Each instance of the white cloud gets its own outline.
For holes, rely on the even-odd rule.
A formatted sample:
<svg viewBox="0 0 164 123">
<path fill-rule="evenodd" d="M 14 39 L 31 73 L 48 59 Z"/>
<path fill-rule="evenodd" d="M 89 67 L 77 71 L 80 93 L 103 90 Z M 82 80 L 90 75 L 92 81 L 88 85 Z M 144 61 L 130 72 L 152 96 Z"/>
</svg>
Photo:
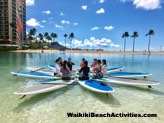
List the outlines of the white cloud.
<svg viewBox="0 0 164 123">
<path fill-rule="evenodd" d="M 111 30 L 115 27 L 111 26 L 105 26 L 104 29 L 107 30 Z"/>
<path fill-rule="evenodd" d="M 66 20 L 62 20 L 61 23 L 64 24 L 70 24 L 70 22 Z"/>
<path fill-rule="evenodd" d="M 64 30 L 64 27 L 60 25 L 56 24 L 55 27 L 59 29 Z"/>
<path fill-rule="evenodd" d="M 105 13 L 105 10 L 102 8 L 98 10 L 97 9 L 96 13 L 99 14 Z"/>
<path fill-rule="evenodd" d="M 133 3 L 136 7 L 137 8 L 143 8 L 147 10 L 152 10 L 156 9 L 161 8 L 160 4 L 160 0 L 134 0 Z"/>
<path fill-rule="evenodd" d="M 75 47 L 80 47 L 84 46 L 83 42 L 80 40 L 75 39 L 73 40 L 72 41 L 72 46 Z"/>
<path fill-rule="evenodd" d="M 84 39 L 84 41 L 79 40 L 75 39 L 74 39 L 72 44 L 74 48 L 75 47 L 88 47 L 86 48 L 93 47 L 93 48 L 96 47 L 94 48 L 99 47 L 108 47 L 117 48 L 121 46 L 117 44 L 115 44 L 109 39 L 105 38 L 97 39 L 94 37 L 90 37 L 90 39 Z"/>
<path fill-rule="evenodd" d="M 110 47 L 118 48 L 122 46 L 119 46 L 121 45 L 115 44 L 112 42 L 111 44 L 110 42 Z"/>
<path fill-rule="evenodd" d="M 79 24 L 77 23 L 73 23 L 74 26 L 75 24 L 75 26 Z"/>
<path fill-rule="evenodd" d="M 45 11 L 42 11 L 42 13 L 47 14 L 51 14 L 51 11 L 49 10 Z"/>
<path fill-rule="evenodd" d="M 87 10 L 87 5 L 84 5 L 80 7 L 84 10 Z"/>
<path fill-rule="evenodd" d="M 104 0 L 99 0 L 100 3 L 104 3 L 106 1 Z"/>
<path fill-rule="evenodd" d="M 46 21 L 47 20 L 42 20 L 42 23 L 45 23 Z"/>
<path fill-rule="evenodd" d="M 92 31 L 97 30 L 100 28 L 98 27 L 95 27 L 91 28 Z"/>
<path fill-rule="evenodd" d="M 64 13 L 62 12 L 60 12 L 60 16 L 64 16 Z"/>
<path fill-rule="evenodd" d="M 35 4 L 35 0 L 26 0 L 26 6 L 31 6 Z"/>
<path fill-rule="evenodd" d="M 27 21 L 26 22 L 26 23 L 28 26 L 37 27 L 37 26 L 43 28 L 44 26 L 39 23 L 35 18 L 32 18 Z"/>
<path fill-rule="evenodd" d="M 146 10 L 152 10 L 161 8 L 161 6 L 162 0 L 119 0 L 124 3 L 127 2 L 133 2 L 133 5 L 137 6 L 135 7 L 138 8 L 142 8 Z"/>
</svg>

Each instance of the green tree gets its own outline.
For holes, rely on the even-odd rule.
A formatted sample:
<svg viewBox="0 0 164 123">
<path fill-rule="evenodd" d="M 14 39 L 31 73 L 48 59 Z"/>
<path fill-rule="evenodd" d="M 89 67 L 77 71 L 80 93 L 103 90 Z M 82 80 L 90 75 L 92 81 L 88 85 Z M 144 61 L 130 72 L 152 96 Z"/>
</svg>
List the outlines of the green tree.
<svg viewBox="0 0 164 123">
<path fill-rule="evenodd" d="M 55 33 L 51 33 L 51 37 L 53 38 L 53 43 L 55 40 L 55 38 L 58 38 L 58 35 Z"/>
<path fill-rule="evenodd" d="M 145 35 L 150 37 L 149 38 L 148 49 L 148 52 L 150 52 L 150 44 L 151 36 L 153 36 L 155 32 L 153 31 L 155 30 L 150 29 L 152 30 L 148 30 L 150 31 Z"/>
<path fill-rule="evenodd" d="M 66 47 L 66 42 L 67 34 L 64 34 L 65 42 L 65 49 Z"/>
<path fill-rule="evenodd" d="M 39 33 L 38 36 L 41 42 L 42 40 L 43 42 L 43 37 L 44 37 L 42 33 Z"/>
<path fill-rule="evenodd" d="M 48 40 L 47 37 L 48 39 L 49 33 L 47 32 L 44 33 L 44 37 L 47 41 Z"/>
<path fill-rule="evenodd" d="M 48 41 L 51 41 L 52 40 L 51 36 L 48 35 L 47 38 Z"/>
<path fill-rule="evenodd" d="M 74 37 L 74 33 L 70 33 L 69 38 L 71 40 L 70 43 L 70 48 L 72 51 L 72 41 Z"/>
<path fill-rule="evenodd" d="M 138 32 L 135 31 L 135 33 L 134 31 L 132 36 L 131 36 L 133 39 L 133 52 L 134 52 L 135 40 L 139 35 L 138 36 Z"/>
<path fill-rule="evenodd" d="M 123 33 L 122 38 L 124 38 L 124 52 L 126 48 L 126 38 L 130 37 L 129 36 L 129 34 L 130 33 L 127 32 Z"/>
<path fill-rule="evenodd" d="M 35 29 L 37 28 L 34 28 L 30 29 L 30 30 L 28 35 L 30 40 L 33 40 L 35 35 L 36 35 L 37 30 Z"/>
</svg>

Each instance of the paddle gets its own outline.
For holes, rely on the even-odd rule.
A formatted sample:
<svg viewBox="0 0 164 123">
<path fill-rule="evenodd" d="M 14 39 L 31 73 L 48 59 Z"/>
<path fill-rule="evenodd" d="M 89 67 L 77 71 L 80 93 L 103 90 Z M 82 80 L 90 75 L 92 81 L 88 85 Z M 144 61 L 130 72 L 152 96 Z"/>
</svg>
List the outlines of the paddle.
<svg viewBox="0 0 164 123">
<path fill-rule="evenodd" d="M 31 72 L 35 72 L 46 68 L 39 68 L 39 69 L 31 71 Z"/>
<path fill-rule="evenodd" d="M 60 85 L 77 85 L 79 83 L 69 83 L 71 84 L 67 83 L 63 82 L 64 83 L 48 83 L 44 82 L 46 83 L 40 83 L 43 84 L 47 84 Z"/>
</svg>

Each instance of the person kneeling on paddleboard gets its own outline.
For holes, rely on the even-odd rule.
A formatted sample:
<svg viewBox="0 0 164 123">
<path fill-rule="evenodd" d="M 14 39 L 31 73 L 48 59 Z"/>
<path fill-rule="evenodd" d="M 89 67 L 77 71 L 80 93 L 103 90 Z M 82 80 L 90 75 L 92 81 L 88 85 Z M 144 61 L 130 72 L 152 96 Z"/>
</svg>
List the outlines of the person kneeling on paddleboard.
<svg viewBox="0 0 164 123">
<path fill-rule="evenodd" d="M 75 77 L 71 77 L 67 75 L 71 73 L 71 72 L 68 66 L 67 65 L 68 62 L 65 60 L 63 63 L 63 64 L 60 71 L 62 72 L 62 78 L 60 79 L 65 80 L 75 79 L 73 78 Z"/>
<path fill-rule="evenodd" d="M 101 70 L 101 60 L 97 60 L 97 64 L 93 69 L 93 71 L 96 73 L 93 75 L 93 79 L 98 79 L 103 77 L 103 74 Z"/>
<path fill-rule="evenodd" d="M 101 70 L 104 77 L 107 73 L 107 67 L 106 60 L 104 58 L 102 61 Z"/>
<path fill-rule="evenodd" d="M 93 60 L 93 63 L 89 66 L 92 67 L 96 67 L 98 63 L 98 61 L 95 57 Z"/>
<path fill-rule="evenodd" d="M 60 72 L 62 65 L 62 58 L 60 56 L 57 60 L 56 58 L 55 65 L 56 73 L 55 71 L 54 76 L 61 76 L 61 70 Z"/>
<path fill-rule="evenodd" d="M 79 77 L 79 80 L 89 80 L 89 76 L 90 68 L 88 66 L 88 62 L 86 61 L 84 61 L 84 67 L 81 67 L 80 71 L 79 69 L 79 73 L 82 73 L 82 76 Z"/>
<path fill-rule="evenodd" d="M 67 66 L 69 67 L 70 71 L 75 72 L 77 71 L 73 70 L 72 71 L 72 66 L 75 65 L 72 61 L 71 58 L 68 58 Z"/>
</svg>

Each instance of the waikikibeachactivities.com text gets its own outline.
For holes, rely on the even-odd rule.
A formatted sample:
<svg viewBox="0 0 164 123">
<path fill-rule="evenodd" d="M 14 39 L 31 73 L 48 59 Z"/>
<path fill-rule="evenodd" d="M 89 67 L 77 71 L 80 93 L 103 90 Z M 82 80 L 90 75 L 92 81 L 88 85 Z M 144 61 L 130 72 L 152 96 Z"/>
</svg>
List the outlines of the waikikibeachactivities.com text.
<svg viewBox="0 0 164 123">
<path fill-rule="evenodd" d="M 77 112 L 78 113 L 69 112 L 68 114 L 67 112 L 67 117 L 157 117 L 157 114 L 144 114 L 130 113 L 112 113 L 114 112 L 110 113 L 102 113 L 100 114 L 92 112 L 87 113 L 83 113 Z"/>
<path fill-rule="evenodd" d="M 107 65 L 112 66 L 126 66 L 124 67 L 131 66 L 143 66 L 143 63 L 139 61 L 132 62 L 130 61 L 107 61 Z M 52 64 L 55 62 L 51 60 L 45 60 L 41 62 L 38 60 L 30 60 L 32 61 L 27 61 L 22 63 L 22 65 L 31 66 L 46 66 L 48 64 Z M 81 63 L 79 61 L 75 61 L 73 62 L 77 63 L 77 65 Z M 92 62 L 87 62 L 90 64 L 92 64 Z"/>
</svg>

